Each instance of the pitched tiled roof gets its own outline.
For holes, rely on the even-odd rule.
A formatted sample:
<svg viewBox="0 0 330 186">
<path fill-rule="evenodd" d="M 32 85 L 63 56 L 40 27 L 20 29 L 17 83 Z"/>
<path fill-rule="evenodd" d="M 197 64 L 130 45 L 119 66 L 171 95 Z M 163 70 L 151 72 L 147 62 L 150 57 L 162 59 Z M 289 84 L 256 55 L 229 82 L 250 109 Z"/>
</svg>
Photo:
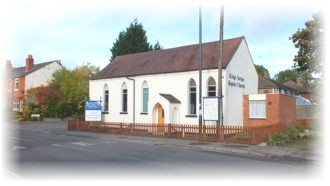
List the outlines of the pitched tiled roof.
<svg viewBox="0 0 330 186">
<path fill-rule="evenodd" d="M 159 96 L 160 95 L 166 99 L 171 103 L 181 103 L 180 100 L 177 99 L 177 98 L 170 94 L 161 94 L 160 92 Z"/>
<path fill-rule="evenodd" d="M 185 46 L 174 48 L 133 54 L 118 56 L 101 71 L 91 79 L 102 79 L 120 77 L 134 76 L 152 74 L 167 73 L 191 71 L 198 70 L 199 66 L 198 59 L 199 61 L 199 44 Z M 214 69 L 218 68 L 219 46 L 219 41 L 214 41 L 216 42 L 203 43 L 202 47 L 203 51 L 203 69 Z M 237 38 L 229 39 L 224 41 L 223 55 L 224 53 L 222 69 L 225 68 L 231 60 L 237 49 L 245 37 L 239 37 Z"/>
<path fill-rule="evenodd" d="M 46 66 L 54 62 L 59 62 L 56 60 L 52 61 L 51 61 L 43 63 L 36 64 L 28 71 L 26 71 L 26 67 L 25 66 L 23 67 L 14 68 L 10 73 L 5 76 L 5 78 L 9 79 L 13 78 L 17 78 L 26 76 L 44 67 L 45 66 Z"/>
<path fill-rule="evenodd" d="M 290 81 L 283 84 L 293 89 L 299 93 L 311 93 L 311 91 L 300 85 L 292 81 Z"/>
<path fill-rule="evenodd" d="M 271 79 L 266 78 L 262 76 L 258 75 L 258 88 L 261 89 L 270 89 L 275 88 L 287 90 L 291 90 L 293 89 L 289 87 L 276 82 L 277 81 L 275 81 Z"/>
</svg>

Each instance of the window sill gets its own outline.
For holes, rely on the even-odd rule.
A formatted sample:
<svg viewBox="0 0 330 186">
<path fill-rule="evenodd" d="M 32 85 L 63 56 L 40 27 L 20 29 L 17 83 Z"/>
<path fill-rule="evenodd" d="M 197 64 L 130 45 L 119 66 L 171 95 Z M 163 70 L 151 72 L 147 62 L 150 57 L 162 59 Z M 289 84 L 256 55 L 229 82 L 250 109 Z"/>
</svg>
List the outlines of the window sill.
<svg viewBox="0 0 330 186">
<path fill-rule="evenodd" d="M 197 115 L 193 114 L 189 114 L 184 117 L 198 118 L 197 117 Z"/>
<path fill-rule="evenodd" d="M 251 120 L 266 120 L 266 118 L 248 118 Z"/>
<path fill-rule="evenodd" d="M 120 112 L 120 114 L 128 114 L 128 112 Z"/>
<path fill-rule="evenodd" d="M 140 115 L 148 115 L 148 113 L 146 112 L 141 112 Z"/>
<path fill-rule="evenodd" d="M 109 114 L 109 112 L 107 111 L 103 111 L 102 114 Z"/>
</svg>

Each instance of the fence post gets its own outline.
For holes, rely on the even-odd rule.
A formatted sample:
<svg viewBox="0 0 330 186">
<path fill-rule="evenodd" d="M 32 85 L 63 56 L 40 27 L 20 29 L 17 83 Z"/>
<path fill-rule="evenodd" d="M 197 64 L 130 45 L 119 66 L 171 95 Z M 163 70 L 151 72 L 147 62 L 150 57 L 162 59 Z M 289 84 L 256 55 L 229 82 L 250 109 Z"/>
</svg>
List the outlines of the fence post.
<svg viewBox="0 0 330 186">
<path fill-rule="evenodd" d="M 220 127 L 217 123 L 216 127 L 215 131 L 216 129 L 215 134 L 215 140 L 218 141 L 220 140 Z"/>
<path fill-rule="evenodd" d="M 204 123 L 203 128 L 203 140 L 206 140 L 206 125 Z"/>
<path fill-rule="evenodd" d="M 133 133 L 132 123 L 130 123 L 130 135 L 134 134 Z"/>
<path fill-rule="evenodd" d="M 120 133 L 122 136 L 123 132 L 123 127 L 121 122 L 120 124 Z"/>
<path fill-rule="evenodd" d="M 182 125 L 181 127 L 182 137 L 183 139 L 185 134 L 184 131 L 184 126 Z"/>
<path fill-rule="evenodd" d="M 171 124 L 168 124 L 168 134 L 170 138 L 171 136 Z"/>
</svg>

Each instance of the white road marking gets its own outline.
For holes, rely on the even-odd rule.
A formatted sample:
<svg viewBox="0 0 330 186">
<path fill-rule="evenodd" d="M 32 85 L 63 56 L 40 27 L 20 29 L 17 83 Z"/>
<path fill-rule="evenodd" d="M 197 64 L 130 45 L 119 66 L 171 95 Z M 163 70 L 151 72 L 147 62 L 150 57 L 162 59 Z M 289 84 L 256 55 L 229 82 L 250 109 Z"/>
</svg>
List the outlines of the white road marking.
<svg viewBox="0 0 330 186">
<path fill-rule="evenodd" d="M 13 177 L 23 180 L 26 180 L 26 178 L 24 178 L 24 177 L 10 171 L 6 170 L 4 170 L 5 173 L 10 176 Z"/>
<path fill-rule="evenodd" d="M 72 142 L 72 144 L 77 145 L 83 146 L 87 146 L 92 145 L 92 144 L 84 142 Z"/>
<path fill-rule="evenodd" d="M 28 148 L 24 146 L 23 146 L 14 146 L 13 145 L 12 150 L 23 150 Z"/>
<path fill-rule="evenodd" d="M 18 140 L 22 141 L 35 142 L 35 140 L 28 139 L 24 139 L 15 137 L 7 137 L 10 139 Z"/>
<path fill-rule="evenodd" d="M 53 144 L 53 146 L 62 147 L 70 149 L 83 151 L 90 152 L 96 152 L 94 151 L 93 151 L 81 148 L 75 147 L 70 146 L 62 144 Z"/>
</svg>

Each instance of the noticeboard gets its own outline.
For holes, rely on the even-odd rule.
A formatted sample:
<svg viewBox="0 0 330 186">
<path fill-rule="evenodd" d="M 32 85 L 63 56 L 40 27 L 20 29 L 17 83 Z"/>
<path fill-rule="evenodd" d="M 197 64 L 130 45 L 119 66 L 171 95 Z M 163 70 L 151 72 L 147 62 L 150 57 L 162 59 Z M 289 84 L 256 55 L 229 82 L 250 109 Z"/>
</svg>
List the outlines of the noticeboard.
<svg viewBox="0 0 330 186">
<path fill-rule="evenodd" d="M 204 121 L 218 121 L 218 103 L 219 97 L 203 97 L 203 115 Z"/>
<path fill-rule="evenodd" d="M 96 101 L 87 101 L 85 105 L 85 121 L 101 121 L 101 118 L 102 108 L 101 104 Z"/>
</svg>

